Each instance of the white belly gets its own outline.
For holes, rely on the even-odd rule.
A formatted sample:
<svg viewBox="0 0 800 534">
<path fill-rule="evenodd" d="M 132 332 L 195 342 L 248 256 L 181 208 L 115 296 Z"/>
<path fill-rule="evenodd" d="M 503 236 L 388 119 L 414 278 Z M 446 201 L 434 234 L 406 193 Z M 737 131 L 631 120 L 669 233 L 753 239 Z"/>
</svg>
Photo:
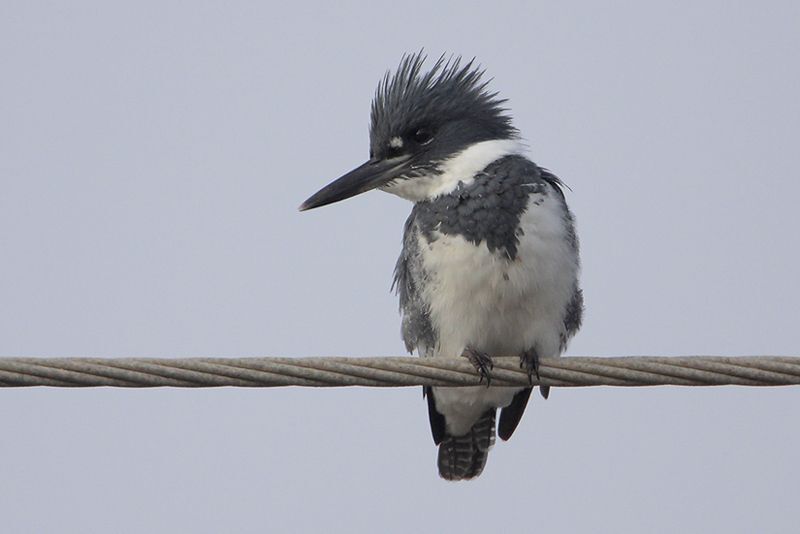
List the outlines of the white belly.
<svg viewBox="0 0 800 534">
<path fill-rule="evenodd" d="M 564 327 L 565 310 L 573 295 L 578 273 L 578 257 L 567 236 L 563 204 L 555 193 L 532 195 L 528 210 L 521 217 L 520 224 L 524 234 L 519 237 L 517 256 L 511 261 L 500 250 L 490 251 L 484 241 L 477 246 L 458 235 L 435 234 L 431 242 L 420 236 L 423 265 L 430 278 L 423 290 L 423 298 L 429 304 L 431 321 L 438 336 L 438 346 L 424 351 L 423 357 L 459 357 L 467 346 L 494 356 L 515 356 L 534 347 L 542 358 L 559 356 Z M 440 411 L 446 411 L 448 429 L 457 435 L 468 431 L 472 423 L 490 406 L 500 407 L 507 406 L 519 388 L 436 388 L 436 397 Z"/>
</svg>

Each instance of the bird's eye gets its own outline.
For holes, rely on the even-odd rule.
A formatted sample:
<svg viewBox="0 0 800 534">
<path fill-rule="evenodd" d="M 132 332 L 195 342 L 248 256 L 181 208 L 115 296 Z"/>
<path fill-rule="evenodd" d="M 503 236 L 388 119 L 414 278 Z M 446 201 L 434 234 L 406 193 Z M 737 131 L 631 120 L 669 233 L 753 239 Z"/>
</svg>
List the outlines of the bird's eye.
<svg viewBox="0 0 800 534">
<path fill-rule="evenodd" d="M 425 128 L 418 128 L 412 135 L 412 139 L 417 143 L 423 145 L 430 143 L 433 139 L 433 134 L 429 129 Z"/>
</svg>

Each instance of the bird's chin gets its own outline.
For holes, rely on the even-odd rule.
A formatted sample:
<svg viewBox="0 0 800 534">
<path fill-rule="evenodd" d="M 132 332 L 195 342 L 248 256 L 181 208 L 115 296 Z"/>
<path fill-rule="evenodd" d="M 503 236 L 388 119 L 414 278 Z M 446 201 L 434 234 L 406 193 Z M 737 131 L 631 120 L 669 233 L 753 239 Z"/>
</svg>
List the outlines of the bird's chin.
<svg viewBox="0 0 800 534">
<path fill-rule="evenodd" d="M 433 180 L 428 176 L 418 176 L 416 177 L 403 177 L 395 179 L 379 188 L 380 190 L 397 196 L 412 202 L 420 202 L 431 198 L 431 193 L 433 184 Z"/>
</svg>

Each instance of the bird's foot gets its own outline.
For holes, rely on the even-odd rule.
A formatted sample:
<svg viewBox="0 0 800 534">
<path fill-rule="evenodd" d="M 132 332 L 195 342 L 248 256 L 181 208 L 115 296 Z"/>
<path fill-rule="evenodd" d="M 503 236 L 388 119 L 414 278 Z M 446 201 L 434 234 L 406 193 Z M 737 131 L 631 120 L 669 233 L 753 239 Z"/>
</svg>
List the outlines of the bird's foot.
<svg viewBox="0 0 800 534">
<path fill-rule="evenodd" d="M 524 351 L 520 355 L 520 368 L 524 369 L 527 372 L 530 384 L 532 384 L 532 377 L 535 373 L 538 381 L 540 379 L 539 370 L 539 355 L 535 347 Z"/>
<path fill-rule="evenodd" d="M 490 384 L 491 380 L 491 371 L 493 368 L 493 363 L 490 356 L 484 352 L 478 351 L 470 347 L 468 347 L 463 351 L 462 356 L 467 358 L 470 362 L 474 366 L 480 377 L 480 383 L 483 383 L 484 379 L 486 380 L 487 388 Z"/>
</svg>

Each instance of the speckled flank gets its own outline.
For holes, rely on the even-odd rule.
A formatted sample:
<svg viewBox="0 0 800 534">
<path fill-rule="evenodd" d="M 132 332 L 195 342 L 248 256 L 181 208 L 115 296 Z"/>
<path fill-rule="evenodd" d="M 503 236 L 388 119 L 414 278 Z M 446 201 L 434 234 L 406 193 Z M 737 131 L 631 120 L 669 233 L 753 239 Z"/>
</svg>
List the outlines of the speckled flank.
<svg viewBox="0 0 800 534">
<path fill-rule="evenodd" d="M 405 223 L 402 252 L 396 264 L 392 288 L 398 293 L 402 315 L 402 336 L 407 350 L 411 353 L 418 348 L 422 353 L 428 347 L 435 347 L 437 336 L 432 325 L 429 306 L 423 301 L 419 285 L 425 283 L 428 277 L 422 264 L 422 260 L 419 248 L 419 233 L 415 226 L 414 212 Z"/>
<path fill-rule="evenodd" d="M 566 308 L 564 319 L 565 332 L 561 340 L 561 349 L 564 350 L 568 341 L 579 329 L 582 323 L 582 319 L 584 306 L 583 301 L 583 292 L 576 284 L 574 291 L 573 296 Z"/>
</svg>

